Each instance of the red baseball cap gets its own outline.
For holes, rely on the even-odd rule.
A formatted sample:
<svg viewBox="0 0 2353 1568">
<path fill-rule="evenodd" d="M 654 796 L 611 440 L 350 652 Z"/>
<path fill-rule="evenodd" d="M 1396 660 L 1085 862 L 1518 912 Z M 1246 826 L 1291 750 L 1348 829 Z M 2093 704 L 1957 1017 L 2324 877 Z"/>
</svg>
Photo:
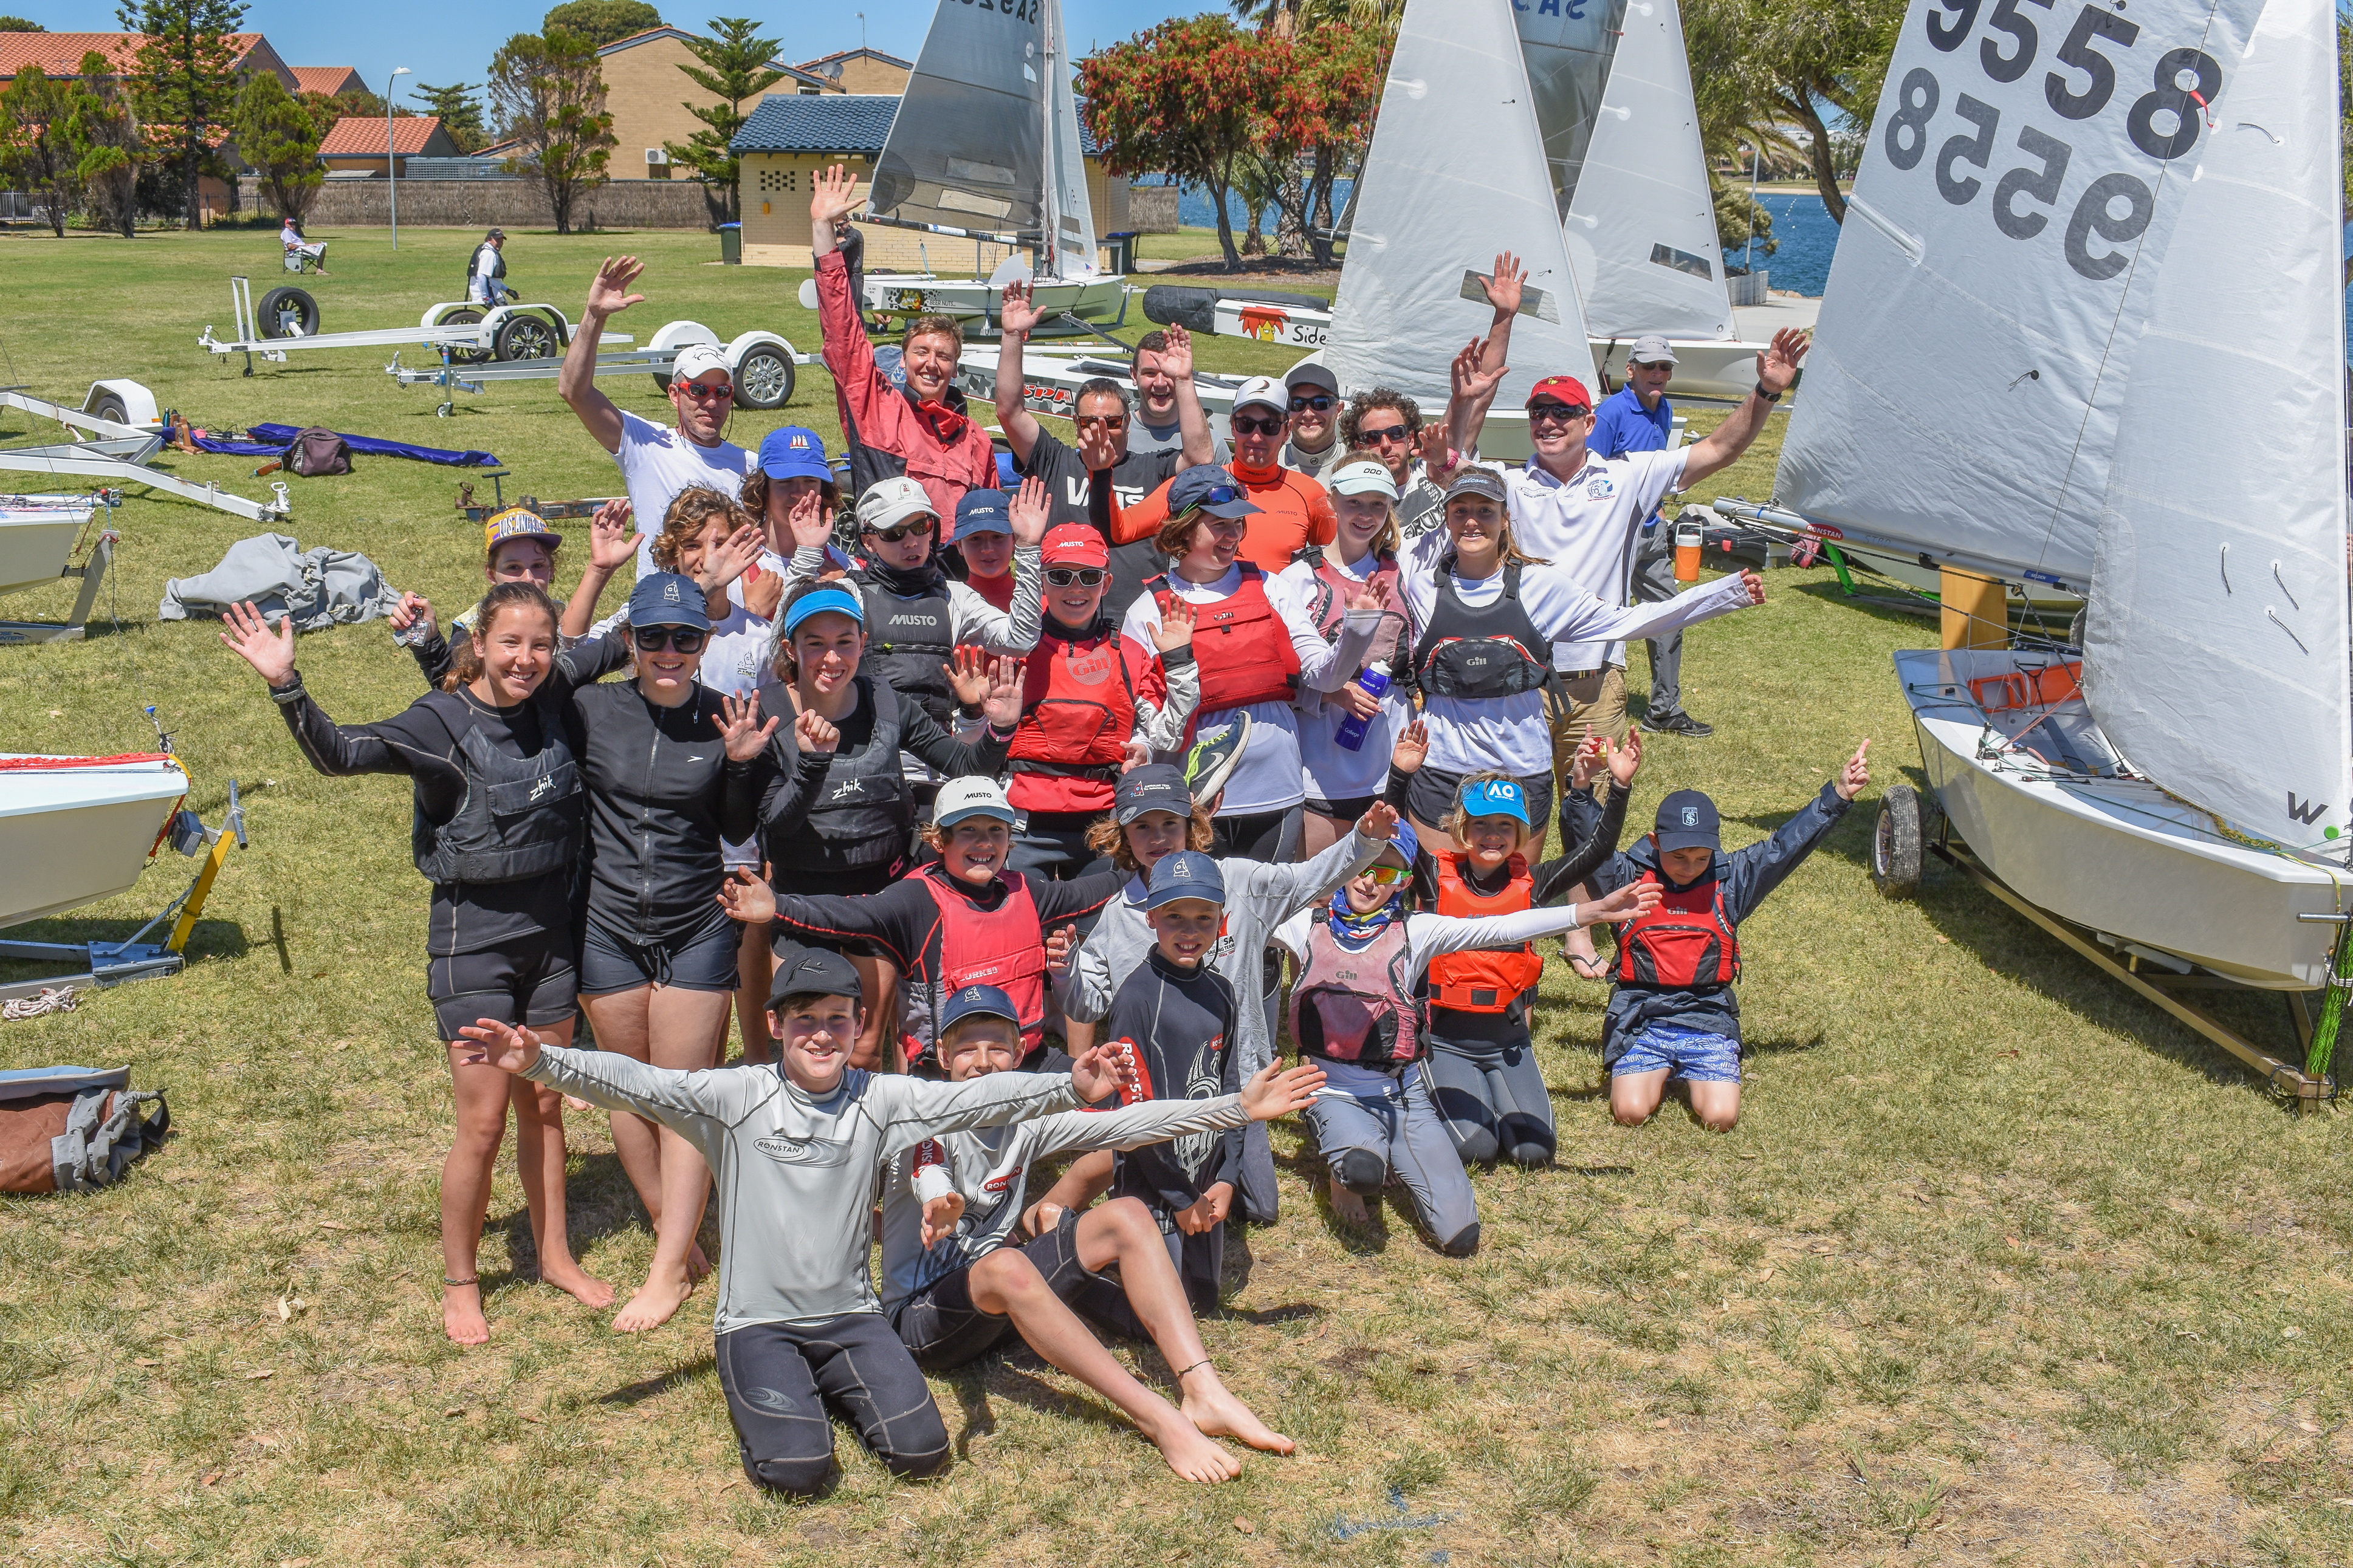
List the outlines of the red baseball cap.
<svg viewBox="0 0 2353 1568">
<path fill-rule="evenodd" d="M 1593 405 L 1590 395 L 1582 382 L 1569 375 L 1554 375 L 1537 381 L 1528 394 L 1527 404 L 1531 406 L 1540 399 L 1551 399 L 1577 407 L 1590 409 Z"/>
<path fill-rule="evenodd" d="M 1100 533 L 1088 523 L 1066 522 L 1049 529 L 1041 542 L 1041 564 L 1103 568 L 1109 565 L 1108 548 Z"/>
</svg>

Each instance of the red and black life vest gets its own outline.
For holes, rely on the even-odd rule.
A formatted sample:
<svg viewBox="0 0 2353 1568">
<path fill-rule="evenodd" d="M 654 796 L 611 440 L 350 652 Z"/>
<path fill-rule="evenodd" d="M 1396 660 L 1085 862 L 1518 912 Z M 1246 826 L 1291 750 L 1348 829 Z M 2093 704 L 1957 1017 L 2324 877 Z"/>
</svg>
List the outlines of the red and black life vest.
<svg viewBox="0 0 2353 1568">
<path fill-rule="evenodd" d="M 938 1005 L 966 985 L 986 984 L 1002 989 L 1018 1012 L 1025 1055 L 1041 1045 L 1047 969 L 1040 921 L 1026 879 L 1020 872 L 999 872 L 1012 891 L 995 910 L 985 910 L 951 885 L 946 868 L 934 862 L 916 873 L 937 907 L 940 917 L 940 963 L 930 980 L 934 1002 L 931 1042 L 909 1035 L 905 1041 L 911 1064 L 935 1048 Z"/>
<path fill-rule="evenodd" d="M 1641 880 L 1663 888 L 1662 900 L 1655 909 L 1621 928 L 1616 978 L 1621 984 L 1672 989 L 1714 989 L 1731 984 L 1738 978 L 1740 960 L 1736 931 L 1724 900 L 1724 880 L 1713 875 L 1681 891 L 1669 889 L 1655 872 L 1646 871 Z"/>
<path fill-rule="evenodd" d="M 1288 628 L 1264 591 L 1265 575 L 1256 565 L 1240 562 L 1240 584 L 1232 595 L 1213 603 L 1191 603 L 1198 619 L 1191 645 L 1201 687 L 1196 719 L 1259 703 L 1291 703 L 1297 690 L 1301 665 Z M 1176 597 L 1164 574 L 1145 584 L 1165 616 Z"/>
<path fill-rule="evenodd" d="M 1429 996 L 1431 1006 L 1475 1014 L 1503 1014 L 1540 982 L 1544 962 L 1530 943 L 1513 948 L 1466 951 L 1435 957 L 1429 966 Z M 1480 894 L 1463 875 L 1461 851 L 1439 857 L 1435 863 L 1438 881 L 1437 913 L 1455 917 L 1482 917 L 1526 911 L 1533 904 L 1534 879 L 1524 856 L 1514 855 L 1507 864 L 1508 879 L 1500 892 Z"/>
<path fill-rule="evenodd" d="M 1034 652 L 1026 659 L 1022 714 L 1008 749 L 1013 774 L 1090 780 L 1114 785 L 1136 721 L 1136 703 L 1117 629 L 1101 621 L 1084 634 L 1070 635 L 1049 619 Z M 1039 809 L 1085 809 L 1082 805 Z M 1106 797 L 1091 804 L 1108 805 Z"/>
<path fill-rule="evenodd" d="M 1317 919 L 1310 931 L 1307 953 L 1289 1004 L 1289 1026 L 1303 1054 L 1387 1070 L 1412 1063 L 1423 1053 L 1419 1032 L 1419 1007 L 1413 996 L 1405 916 L 1398 914 L 1366 946 L 1354 951 L 1336 941 L 1328 920 Z"/>
<path fill-rule="evenodd" d="M 1551 641 L 1534 623 L 1520 596 L 1522 563 L 1513 560 L 1503 568 L 1500 592 L 1491 603 L 1474 607 L 1464 602 L 1454 584 L 1455 559 L 1451 551 L 1438 566 L 1433 609 L 1412 658 L 1417 679 L 1423 692 L 1439 697 L 1476 700 L 1520 694 L 1542 689 L 1551 678 Z"/>
</svg>

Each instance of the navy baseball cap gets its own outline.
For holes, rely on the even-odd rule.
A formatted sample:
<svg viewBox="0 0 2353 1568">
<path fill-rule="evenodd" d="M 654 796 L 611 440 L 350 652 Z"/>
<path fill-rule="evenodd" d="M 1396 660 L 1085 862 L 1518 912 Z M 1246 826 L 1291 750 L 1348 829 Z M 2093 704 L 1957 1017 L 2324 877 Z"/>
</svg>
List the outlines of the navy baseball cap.
<svg viewBox="0 0 2353 1568">
<path fill-rule="evenodd" d="M 1659 807 L 1654 828 L 1661 851 L 1702 847 L 1720 849 L 1720 822 L 1717 809 L 1708 795 L 1694 790 L 1680 790 L 1668 795 Z"/>
<path fill-rule="evenodd" d="M 990 489 L 968 490 L 957 504 L 955 523 L 955 538 L 962 539 L 976 533 L 1011 533 L 1008 496 L 1001 490 Z"/>
<path fill-rule="evenodd" d="M 802 948 L 795 945 L 781 952 L 767 1005 L 774 1010 L 788 996 L 802 994 L 862 998 L 862 986 L 856 968 L 841 953 L 821 949 Z"/>
<path fill-rule="evenodd" d="M 1221 905 L 1226 896 L 1221 871 L 1217 861 L 1206 853 L 1187 850 L 1168 854 L 1153 868 L 1145 906 L 1148 910 L 1182 900 L 1200 900 Z"/>
<path fill-rule="evenodd" d="M 811 429 L 797 426 L 784 426 L 770 432 L 761 442 L 758 454 L 760 469 L 771 479 L 804 478 L 829 482 L 833 478 L 821 439 Z"/>
<path fill-rule="evenodd" d="M 1115 824 L 1124 827 L 1148 811 L 1166 810 L 1181 818 L 1190 816 L 1194 804 L 1182 768 L 1173 764 L 1145 764 L 1123 774 L 1116 783 L 1113 813 Z"/>
<path fill-rule="evenodd" d="M 1196 509 L 1221 518 L 1235 519 L 1257 513 L 1261 510 L 1250 502 L 1243 487 L 1222 467 L 1208 465 L 1187 468 L 1170 483 L 1166 510 L 1173 517 Z"/>
<path fill-rule="evenodd" d="M 671 626 L 709 632 L 711 625 L 706 610 L 706 595 L 693 580 L 676 573 L 658 572 L 640 577 L 629 597 L 628 612 L 631 626 Z"/>
<path fill-rule="evenodd" d="M 992 1016 L 1010 1021 L 1018 1028 L 1021 1022 L 1018 1009 L 1007 993 L 997 987 L 983 984 L 969 984 L 954 993 L 944 1007 L 940 1020 L 940 1028 L 943 1034 L 966 1018 L 976 1016 Z"/>
</svg>

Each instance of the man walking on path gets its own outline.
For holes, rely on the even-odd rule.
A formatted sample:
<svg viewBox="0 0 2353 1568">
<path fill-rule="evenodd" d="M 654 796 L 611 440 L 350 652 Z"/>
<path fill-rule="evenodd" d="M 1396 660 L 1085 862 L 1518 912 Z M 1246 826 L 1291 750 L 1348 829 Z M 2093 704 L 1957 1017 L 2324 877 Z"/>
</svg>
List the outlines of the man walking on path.
<svg viewBox="0 0 2353 1568">
<path fill-rule="evenodd" d="M 1672 446 L 1673 411 L 1664 394 L 1677 361 L 1666 338 L 1652 333 L 1636 340 L 1629 353 L 1626 384 L 1596 408 L 1594 430 L 1587 444 L 1596 457 L 1606 459 L 1638 452 L 1663 450 Z M 1679 628 L 1664 637 L 1646 641 L 1653 678 L 1642 725 L 1651 731 L 1695 739 L 1712 734 L 1713 727 L 1694 718 L 1682 709 L 1680 686 L 1683 633 Z M 1655 508 L 1641 525 L 1632 585 L 1637 601 L 1654 604 L 1672 597 L 1680 589 L 1673 577 L 1673 531 Z"/>
</svg>

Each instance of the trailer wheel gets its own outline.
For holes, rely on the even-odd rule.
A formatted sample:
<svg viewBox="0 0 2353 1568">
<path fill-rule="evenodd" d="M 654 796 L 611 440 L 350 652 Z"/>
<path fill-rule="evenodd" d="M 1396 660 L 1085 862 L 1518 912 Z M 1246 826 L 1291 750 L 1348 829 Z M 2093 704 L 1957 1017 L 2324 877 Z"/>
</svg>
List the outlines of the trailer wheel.
<svg viewBox="0 0 2353 1568">
<path fill-rule="evenodd" d="M 127 408 L 121 395 L 111 392 L 101 393 L 89 411 L 94 417 L 118 424 L 129 424 Z"/>
<path fill-rule="evenodd" d="M 1910 785 L 1899 784 L 1889 787 L 1883 795 L 1874 827 L 1872 867 L 1873 881 L 1883 895 L 1891 898 L 1905 897 L 1916 890 L 1921 881 L 1924 836 L 1923 808 L 1918 795 Z"/>
<path fill-rule="evenodd" d="M 452 310 L 442 316 L 436 324 L 441 326 L 479 325 L 484 319 L 484 311 L 478 308 L 468 307 Z M 489 362 L 492 357 L 494 350 L 486 349 L 449 350 L 450 360 L 459 363 L 476 364 Z"/>
<path fill-rule="evenodd" d="M 654 372 L 651 377 L 659 393 L 666 396 L 670 388 L 671 378 L 668 372 Z"/>
<path fill-rule="evenodd" d="M 763 411 L 782 407 L 791 397 L 796 383 L 796 367 L 784 351 L 771 344 L 756 344 L 744 353 L 733 372 L 733 381 L 736 390 L 735 402 L 742 406 Z"/>
<path fill-rule="evenodd" d="M 263 296 L 257 311 L 259 331 L 264 339 L 317 336 L 322 316 L 317 302 L 306 290 L 290 286 L 271 289 Z"/>
<path fill-rule="evenodd" d="M 562 348 L 555 327 L 544 318 L 533 315 L 516 315 L 509 318 L 497 331 L 494 346 L 495 358 L 506 362 L 554 358 L 561 353 Z"/>
</svg>

